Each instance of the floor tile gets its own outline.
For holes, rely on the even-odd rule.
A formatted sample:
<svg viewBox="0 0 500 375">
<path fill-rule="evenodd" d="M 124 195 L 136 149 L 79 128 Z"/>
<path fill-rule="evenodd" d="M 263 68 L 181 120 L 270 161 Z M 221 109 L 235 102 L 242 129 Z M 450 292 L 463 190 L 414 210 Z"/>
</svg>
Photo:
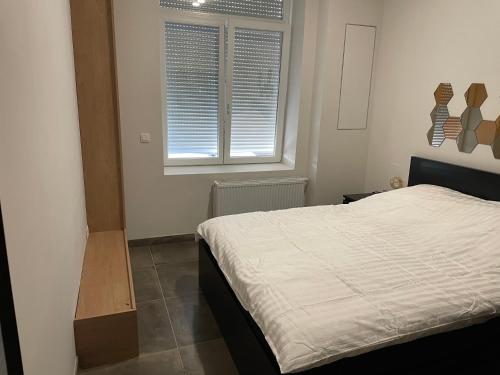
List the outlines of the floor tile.
<svg viewBox="0 0 500 375">
<path fill-rule="evenodd" d="M 182 263 L 175 265 L 158 265 L 157 268 L 158 275 L 163 292 L 166 298 L 173 297 L 178 297 L 194 295 L 200 292 L 198 281 L 199 280 L 198 273 L 198 262 L 191 262 L 187 263 Z"/>
<path fill-rule="evenodd" d="M 185 375 L 186 373 L 182 367 L 178 351 L 179 350 L 175 349 L 154 354 L 142 355 L 138 358 L 117 364 L 84 371 L 79 371 L 79 375 L 162 375 Z"/>
<path fill-rule="evenodd" d="M 137 304 L 139 340 L 140 352 L 143 353 L 153 353 L 168 350 L 176 347 L 176 343 L 165 306 L 163 300 L 155 301 Z"/>
<path fill-rule="evenodd" d="M 193 296 L 167 299 L 168 310 L 171 318 L 176 338 L 179 345 L 184 346 L 220 338 L 221 334 L 210 309 L 206 301 L 201 294 Z"/>
<path fill-rule="evenodd" d="M 136 270 L 153 266 L 153 262 L 149 246 L 144 246 L 142 247 L 130 247 L 129 250 L 131 261 L 131 266 L 133 270 Z"/>
<path fill-rule="evenodd" d="M 153 258 L 155 264 L 176 264 L 180 263 L 198 261 L 198 243 L 193 240 L 183 241 L 161 244 L 156 245 L 152 245 L 151 250 Z"/>
<path fill-rule="evenodd" d="M 180 352 L 185 369 L 191 375 L 238 375 L 238 372 L 234 364 L 227 347 L 223 339 L 219 339 L 217 340 L 209 341 L 190 346 L 180 348 Z"/>
<path fill-rule="evenodd" d="M 135 295 L 137 303 L 161 299 L 162 296 L 155 269 L 152 267 L 142 269 L 133 271 L 133 279 Z"/>
</svg>

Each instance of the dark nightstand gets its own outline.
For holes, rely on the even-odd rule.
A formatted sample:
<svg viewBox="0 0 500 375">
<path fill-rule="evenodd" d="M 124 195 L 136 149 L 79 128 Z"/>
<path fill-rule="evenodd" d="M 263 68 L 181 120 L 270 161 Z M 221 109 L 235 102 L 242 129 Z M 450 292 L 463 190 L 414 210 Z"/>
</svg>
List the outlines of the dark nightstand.
<svg viewBox="0 0 500 375">
<path fill-rule="evenodd" d="M 369 197 L 376 194 L 381 193 L 379 192 L 370 192 L 372 193 L 353 194 L 344 194 L 343 197 L 343 204 L 347 204 L 358 201 L 365 198 Z"/>
</svg>

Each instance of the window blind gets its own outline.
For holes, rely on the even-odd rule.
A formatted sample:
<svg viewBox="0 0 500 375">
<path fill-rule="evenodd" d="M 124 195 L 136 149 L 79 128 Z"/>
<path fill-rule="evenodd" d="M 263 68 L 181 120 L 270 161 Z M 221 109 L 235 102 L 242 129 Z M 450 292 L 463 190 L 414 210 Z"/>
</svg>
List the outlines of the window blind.
<svg viewBox="0 0 500 375">
<path fill-rule="evenodd" d="M 166 90 L 166 100 L 167 132 L 167 150 L 169 158 L 218 158 L 219 98 L 219 35 L 220 31 L 219 27 L 173 23 L 166 22 L 165 27 Z"/>
<path fill-rule="evenodd" d="M 160 0 L 160 6 L 184 10 L 191 10 L 210 13 L 218 13 L 241 16 L 255 17 L 273 19 L 283 19 L 283 0 L 206 0 L 202 2 L 194 0 Z M 194 3 L 199 5 L 194 6 Z"/>
<path fill-rule="evenodd" d="M 232 91 L 231 124 L 230 157 L 271 157 L 275 154 L 279 90 L 283 33 L 279 31 L 266 31 L 241 28 L 235 28 L 234 45 Z"/>
</svg>

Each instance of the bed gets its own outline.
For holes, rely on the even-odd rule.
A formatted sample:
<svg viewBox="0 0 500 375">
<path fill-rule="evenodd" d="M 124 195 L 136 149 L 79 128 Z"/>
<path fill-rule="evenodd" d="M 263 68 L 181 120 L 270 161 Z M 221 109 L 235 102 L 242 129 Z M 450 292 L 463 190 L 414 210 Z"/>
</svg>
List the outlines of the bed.
<svg viewBox="0 0 500 375">
<path fill-rule="evenodd" d="M 212 219 L 200 225 L 200 285 L 220 327 L 240 374 L 273 374 L 288 373 L 311 374 L 380 373 L 419 373 L 430 370 L 459 372 L 467 369 L 496 368 L 495 354 L 498 350 L 500 295 L 500 232 L 493 225 L 500 222 L 500 176 L 489 173 L 418 158 L 412 158 L 408 188 L 374 196 L 351 205 L 312 207 L 264 213 L 253 213 Z"/>
</svg>

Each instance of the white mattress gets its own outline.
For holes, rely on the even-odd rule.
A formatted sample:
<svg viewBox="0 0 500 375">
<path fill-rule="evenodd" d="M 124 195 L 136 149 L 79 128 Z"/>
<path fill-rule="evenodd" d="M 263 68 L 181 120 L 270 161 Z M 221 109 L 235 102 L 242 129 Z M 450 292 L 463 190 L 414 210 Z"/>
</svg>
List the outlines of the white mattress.
<svg viewBox="0 0 500 375">
<path fill-rule="evenodd" d="M 261 212 L 214 218 L 200 225 L 198 231 L 210 246 L 219 265 L 243 306 L 249 312 L 263 332 L 278 361 L 282 373 L 301 371 L 378 348 L 415 339 L 422 336 L 466 326 L 497 316 L 500 306 L 500 204 L 481 200 L 439 187 L 422 185 L 381 194 L 347 205 L 310 207 L 265 213 Z"/>
</svg>

